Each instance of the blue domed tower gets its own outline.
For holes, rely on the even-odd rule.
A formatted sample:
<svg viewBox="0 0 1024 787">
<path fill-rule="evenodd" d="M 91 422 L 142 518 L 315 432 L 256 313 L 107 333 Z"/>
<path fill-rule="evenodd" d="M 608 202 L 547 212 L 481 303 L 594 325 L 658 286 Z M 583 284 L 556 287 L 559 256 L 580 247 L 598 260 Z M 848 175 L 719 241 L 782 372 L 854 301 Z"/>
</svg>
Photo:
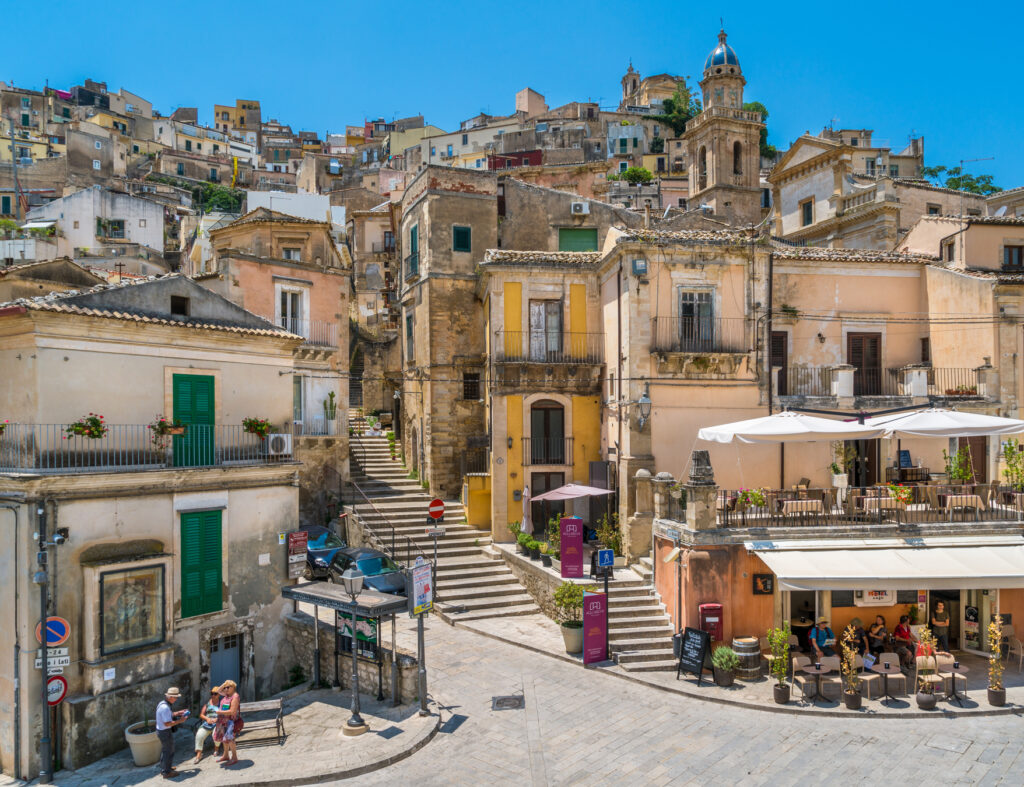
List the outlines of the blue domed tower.
<svg viewBox="0 0 1024 787">
<path fill-rule="evenodd" d="M 759 114 L 742 110 L 745 81 L 737 53 L 728 45 L 726 34 L 723 29 L 718 35 L 718 43 L 706 58 L 700 84 L 703 95 L 703 112 L 688 123 L 684 136 L 689 157 L 689 201 L 692 207 L 707 205 L 712 208 L 717 219 L 738 226 L 756 224 L 761 218 L 761 202 L 759 136 L 763 125 Z"/>
</svg>

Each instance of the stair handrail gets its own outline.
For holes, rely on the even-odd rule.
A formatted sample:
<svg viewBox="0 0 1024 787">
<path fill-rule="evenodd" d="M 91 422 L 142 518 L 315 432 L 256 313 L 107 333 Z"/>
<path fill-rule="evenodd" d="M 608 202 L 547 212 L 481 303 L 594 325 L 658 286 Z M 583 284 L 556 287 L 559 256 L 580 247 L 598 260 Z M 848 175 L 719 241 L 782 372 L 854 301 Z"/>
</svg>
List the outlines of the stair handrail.
<svg viewBox="0 0 1024 787">
<path fill-rule="evenodd" d="M 422 557 L 425 562 L 431 563 L 430 558 L 407 536 L 400 537 L 405 540 L 405 560 L 403 564 L 398 555 L 398 537 L 394 525 L 386 514 L 379 509 L 355 481 L 351 481 L 352 486 L 357 494 L 387 526 L 391 531 L 391 549 L 376 531 L 376 527 L 369 524 L 356 510 L 353 504 L 353 514 L 362 524 L 363 532 L 370 535 L 370 539 L 377 549 L 384 553 L 397 563 L 408 567 L 418 557 Z"/>
</svg>

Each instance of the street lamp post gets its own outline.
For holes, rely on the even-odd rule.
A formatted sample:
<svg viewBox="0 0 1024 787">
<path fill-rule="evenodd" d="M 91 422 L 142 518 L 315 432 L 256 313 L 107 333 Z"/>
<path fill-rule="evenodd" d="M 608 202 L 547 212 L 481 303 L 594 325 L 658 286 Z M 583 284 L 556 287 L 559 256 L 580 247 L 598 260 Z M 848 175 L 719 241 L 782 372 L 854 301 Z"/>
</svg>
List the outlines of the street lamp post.
<svg viewBox="0 0 1024 787">
<path fill-rule="evenodd" d="M 357 624 L 356 605 L 356 600 L 363 587 L 364 575 L 358 568 L 353 567 L 346 570 L 342 575 L 342 584 L 346 592 L 350 596 L 352 604 L 351 642 L 352 652 L 352 715 L 343 728 L 343 733 L 348 736 L 354 736 L 362 734 L 368 731 L 368 726 L 360 715 L 358 676 L 358 668 L 356 648 L 356 628 Z"/>
</svg>

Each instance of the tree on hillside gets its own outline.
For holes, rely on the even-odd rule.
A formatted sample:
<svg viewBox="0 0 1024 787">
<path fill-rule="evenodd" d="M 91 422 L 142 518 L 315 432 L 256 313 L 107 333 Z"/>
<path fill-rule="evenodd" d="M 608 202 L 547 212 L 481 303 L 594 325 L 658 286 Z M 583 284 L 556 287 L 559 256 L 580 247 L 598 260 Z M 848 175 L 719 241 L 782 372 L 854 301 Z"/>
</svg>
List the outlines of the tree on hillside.
<svg viewBox="0 0 1024 787">
<path fill-rule="evenodd" d="M 761 157 L 766 158 L 774 158 L 777 154 L 777 150 L 775 146 L 768 143 L 768 134 L 767 125 L 760 130 L 759 149 Z M 744 102 L 742 106 L 743 110 L 760 113 L 762 123 L 766 123 L 769 116 L 768 109 L 760 102 L 755 101 L 751 102 Z"/>
<path fill-rule="evenodd" d="M 632 185 L 647 184 L 652 180 L 653 176 L 651 172 L 645 168 L 641 167 L 632 166 L 619 173 L 607 176 L 607 180 L 620 181 L 625 181 Z"/>
<path fill-rule="evenodd" d="M 685 130 L 687 122 L 702 111 L 700 98 L 694 95 L 684 81 L 679 81 L 673 96 L 663 101 L 663 114 L 656 117 L 669 125 L 673 130 L 676 137 L 681 136 Z"/>
<path fill-rule="evenodd" d="M 940 166 L 922 168 L 922 175 L 937 185 L 950 189 L 959 190 L 982 195 L 988 195 L 1003 190 L 994 184 L 992 175 L 973 175 L 963 172 L 961 167 L 948 167 Z"/>
</svg>

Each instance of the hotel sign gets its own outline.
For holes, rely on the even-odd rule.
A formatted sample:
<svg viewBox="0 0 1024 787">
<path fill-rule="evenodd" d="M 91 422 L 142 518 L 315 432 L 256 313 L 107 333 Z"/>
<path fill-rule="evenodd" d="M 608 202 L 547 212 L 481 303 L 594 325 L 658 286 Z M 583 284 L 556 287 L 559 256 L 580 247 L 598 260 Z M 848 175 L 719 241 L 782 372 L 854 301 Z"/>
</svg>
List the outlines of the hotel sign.
<svg viewBox="0 0 1024 787">
<path fill-rule="evenodd" d="M 896 598 L 896 591 L 892 590 L 861 590 L 855 592 L 855 597 L 854 602 L 857 607 L 871 606 L 893 606 L 897 603 Z"/>
</svg>

